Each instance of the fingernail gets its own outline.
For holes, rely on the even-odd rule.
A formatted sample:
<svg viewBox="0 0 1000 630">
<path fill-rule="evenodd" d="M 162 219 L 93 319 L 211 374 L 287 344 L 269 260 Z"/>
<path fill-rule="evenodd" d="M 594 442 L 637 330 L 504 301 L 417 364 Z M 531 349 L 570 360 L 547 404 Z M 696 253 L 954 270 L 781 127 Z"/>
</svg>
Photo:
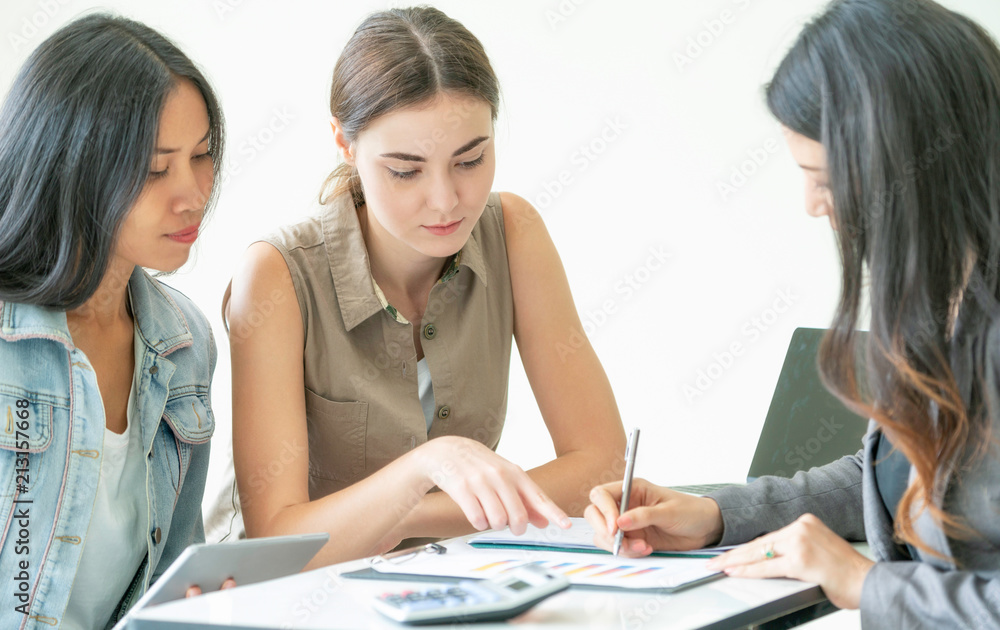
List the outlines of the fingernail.
<svg viewBox="0 0 1000 630">
<path fill-rule="evenodd" d="M 560 525 L 564 528 L 570 528 L 572 524 L 569 518 L 563 518 L 559 521 Z"/>
</svg>

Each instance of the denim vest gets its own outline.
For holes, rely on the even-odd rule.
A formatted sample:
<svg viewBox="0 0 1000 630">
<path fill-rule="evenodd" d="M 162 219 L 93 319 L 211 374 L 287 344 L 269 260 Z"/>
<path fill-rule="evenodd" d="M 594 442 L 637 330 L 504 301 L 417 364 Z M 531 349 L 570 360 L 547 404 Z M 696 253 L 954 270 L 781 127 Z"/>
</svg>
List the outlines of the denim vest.
<svg viewBox="0 0 1000 630">
<path fill-rule="evenodd" d="M 0 489 L 0 574 L 5 578 L 0 593 L 0 627 L 27 629 L 59 627 L 71 592 L 93 512 L 101 462 L 106 420 L 95 374 L 86 356 L 72 344 L 65 312 L 24 304 L 0 302 Z M 136 268 L 127 284 L 135 320 L 142 343 L 137 394 L 143 448 L 146 455 L 146 489 L 149 502 L 146 556 L 107 627 L 112 626 L 189 544 L 204 541 L 201 503 L 209 460 L 209 441 L 215 425 L 210 405 L 210 384 L 216 361 L 216 349 L 208 321 L 189 299 Z"/>
</svg>

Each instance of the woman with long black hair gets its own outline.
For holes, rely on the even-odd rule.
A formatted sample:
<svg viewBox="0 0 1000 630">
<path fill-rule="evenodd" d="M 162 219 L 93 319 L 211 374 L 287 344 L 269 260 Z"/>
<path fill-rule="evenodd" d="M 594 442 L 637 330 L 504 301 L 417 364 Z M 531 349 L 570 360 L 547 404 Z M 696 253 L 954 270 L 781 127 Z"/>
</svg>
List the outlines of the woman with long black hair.
<svg viewBox="0 0 1000 630">
<path fill-rule="evenodd" d="M 641 481 L 634 485 L 630 511 L 618 515 L 616 483 L 594 488 L 586 515 L 598 531 L 596 543 L 608 548 L 618 527 L 626 532 L 625 554 L 646 555 L 652 551 L 754 541 L 715 559 L 712 564 L 733 577 L 795 577 L 819 583 L 836 606 L 859 609 L 865 627 L 995 628 L 1000 618 L 1000 468 L 996 439 L 1000 421 L 1000 51 L 992 38 L 976 23 L 929 0 L 838 0 L 804 29 L 767 88 L 767 105 L 783 127 L 792 154 L 805 173 L 807 212 L 828 217 L 836 233 L 843 269 L 841 295 L 832 326 L 820 349 L 819 363 L 826 385 L 854 410 L 873 418 L 860 453 L 788 479 L 765 477 L 744 488 L 728 488 L 702 498 L 684 495 Z M 870 332 L 865 343 L 858 336 L 866 297 L 870 305 Z M 858 554 L 846 541 L 868 539 L 875 561 Z"/>
<path fill-rule="evenodd" d="M 217 353 L 207 320 L 188 298 L 150 276 L 143 268 L 172 272 L 184 264 L 214 199 L 214 179 L 222 162 L 223 120 L 213 89 L 190 60 L 162 35 L 135 21 L 103 15 L 89 15 L 60 28 L 31 54 L 14 82 L 0 112 L 0 475 L 4 490 L 0 495 L 0 575 L 8 576 L 0 593 L 0 628 L 110 628 L 190 543 L 204 541 L 201 506 L 214 423 L 209 393 Z"/>
</svg>

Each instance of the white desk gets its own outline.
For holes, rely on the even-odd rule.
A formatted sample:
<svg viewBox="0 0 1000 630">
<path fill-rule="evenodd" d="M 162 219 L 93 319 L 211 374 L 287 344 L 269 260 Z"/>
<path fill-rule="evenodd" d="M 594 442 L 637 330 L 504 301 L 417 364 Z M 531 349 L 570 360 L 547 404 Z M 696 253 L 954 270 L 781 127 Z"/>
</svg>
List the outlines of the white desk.
<svg viewBox="0 0 1000 630">
<path fill-rule="evenodd" d="M 581 589 L 574 587 L 543 602 L 528 612 L 507 623 L 468 625 L 479 630 L 493 630 L 514 623 L 525 629 L 618 628 L 624 630 L 710 628 L 737 628 L 759 624 L 827 600 L 817 586 L 791 580 L 752 580 L 724 578 L 672 594 Z M 382 617 L 370 608 L 370 600 L 382 593 L 428 583 L 344 578 L 339 574 L 367 567 L 367 562 L 359 560 L 263 583 L 212 593 L 188 600 L 169 603 L 139 612 L 129 630 L 212 630 L 222 627 L 245 629 L 305 629 L 378 628 L 398 630 L 405 627 Z"/>
</svg>

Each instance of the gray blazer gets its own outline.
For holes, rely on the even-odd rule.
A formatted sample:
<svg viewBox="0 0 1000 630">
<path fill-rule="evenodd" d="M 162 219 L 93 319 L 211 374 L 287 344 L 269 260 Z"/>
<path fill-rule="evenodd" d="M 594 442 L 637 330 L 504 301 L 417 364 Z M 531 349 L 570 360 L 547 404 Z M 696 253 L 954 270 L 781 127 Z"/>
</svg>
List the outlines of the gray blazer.
<svg viewBox="0 0 1000 630">
<path fill-rule="evenodd" d="M 785 526 L 806 513 L 812 513 L 842 537 L 852 541 L 867 541 L 877 562 L 864 581 L 861 602 L 862 625 L 866 628 L 951 628 L 974 629 L 1000 628 L 1000 456 L 996 444 L 1000 439 L 1000 327 L 994 326 L 988 336 L 985 396 L 992 421 L 994 446 L 975 465 L 947 471 L 942 475 L 943 505 L 950 514 L 961 516 L 980 536 L 964 540 L 949 539 L 925 511 L 914 524 L 921 539 L 952 561 L 945 561 L 924 553 L 911 560 L 907 550 L 893 539 L 893 518 L 886 509 L 875 482 L 874 464 L 879 427 L 872 421 L 859 453 L 797 475 L 790 479 L 764 476 L 748 486 L 722 489 L 708 496 L 719 502 L 724 523 L 723 545 L 742 543 Z M 956 377 L 972 363 L 960 360 L 955 366 Z"/>
</svg>

